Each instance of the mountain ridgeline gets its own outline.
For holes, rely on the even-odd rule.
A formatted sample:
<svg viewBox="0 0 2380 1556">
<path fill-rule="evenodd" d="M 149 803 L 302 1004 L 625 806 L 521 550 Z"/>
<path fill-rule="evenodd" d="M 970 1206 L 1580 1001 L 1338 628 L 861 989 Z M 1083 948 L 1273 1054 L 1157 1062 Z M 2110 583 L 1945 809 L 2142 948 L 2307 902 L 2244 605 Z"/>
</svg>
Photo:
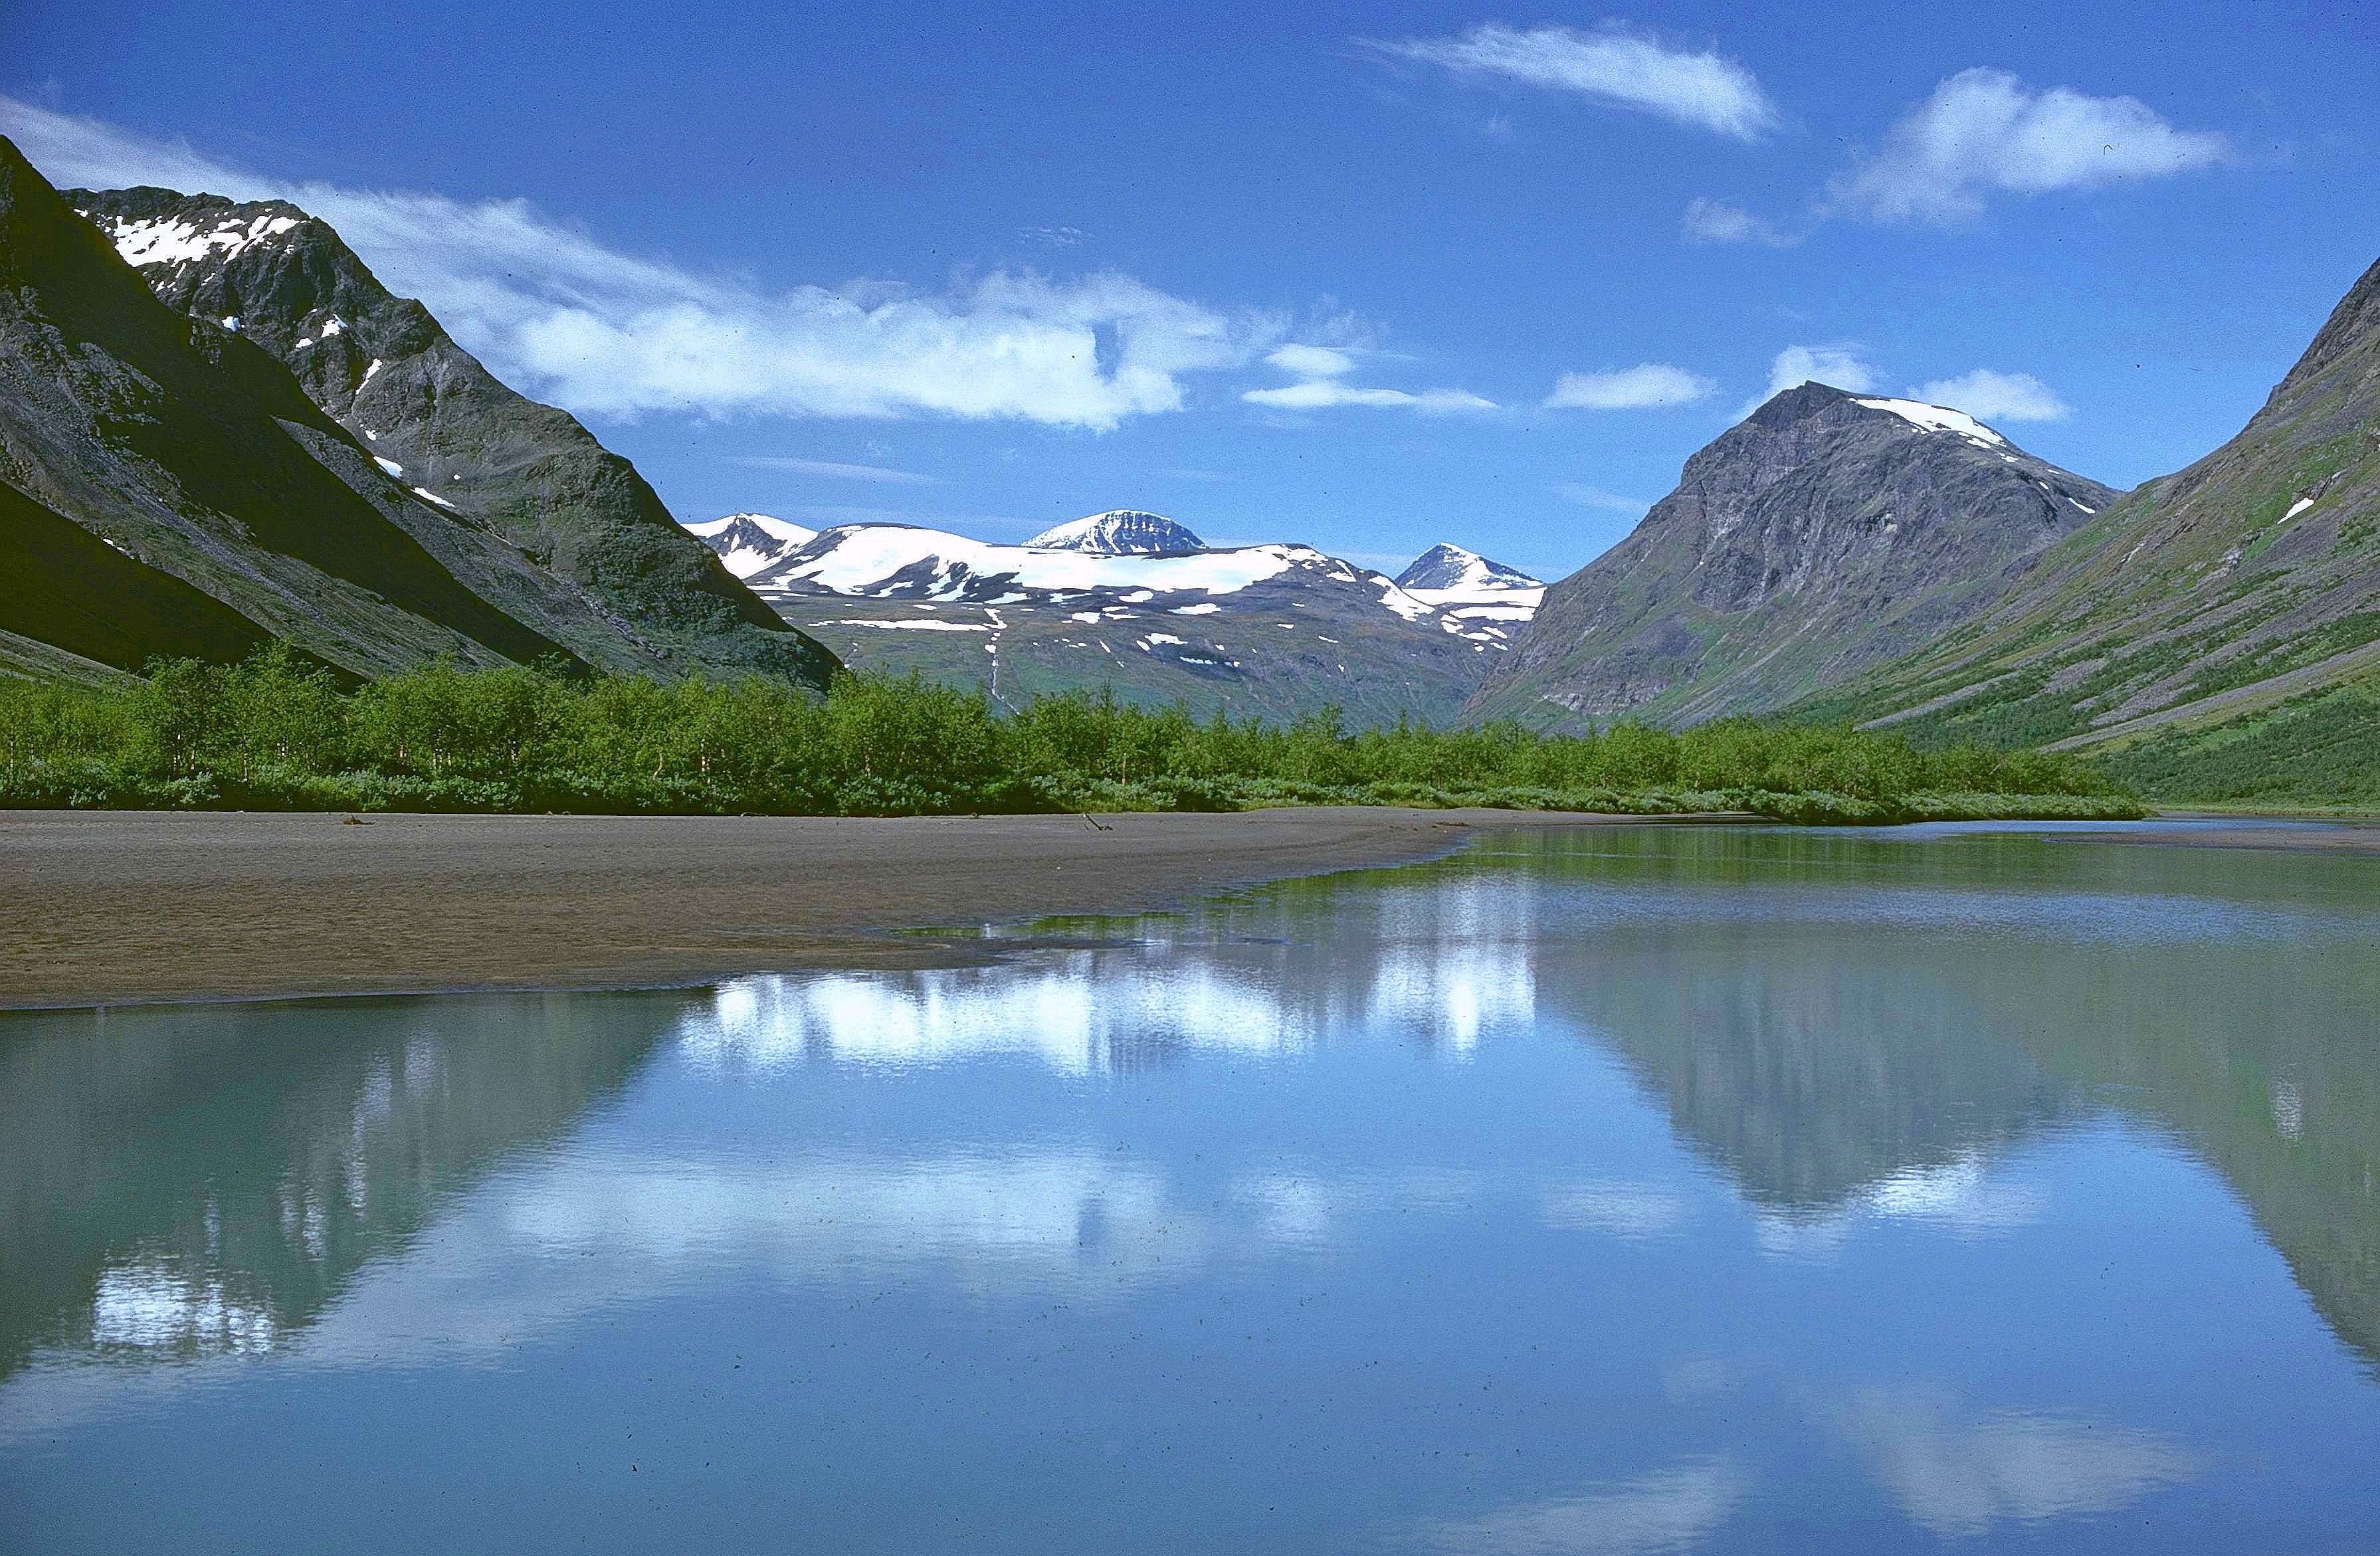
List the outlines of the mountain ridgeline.
<svg viewBox="0 0 2380 1556">
<path fill-rule="evenodd" d="M 466 665 L 537 663 L 661 675 L 755 671 L 822 687 L 832 656 L 784 625 L 672 520 L 639 478 L 565 415 L 514 395 L 451 342 L 420 305 L 391 297 L 326 225 L 283 203 L 249 205 L 154 189 L 62 197 L 11 143 L 0 138 L 0 670 L 88 680 L 139 669 L 155 656 L 236 661 L 278 639 L 347 675 L 372 675 L 445 657 Z"/>
<path fill-rule="evenodd" d="M 1681 726 L 1736 712 L 1869 723 L 1934 749 L 1971 741 L 2081 753 L 2158 798 L 2367 805 L 2380 801 L 2380 263 L 2362 274 L 2241 433 L 2189 468 L 2123 494 L 2031 456 L 1998 432 L 1956 410 L 1805 384 L 1778 395 L 1690 459 L 1682 482 L 1621 545 L 1547 590 L 1544 605 L 1465 711 L 1558 725 L 1632 718 Z"/>
<path fill-rule="evenodd" d="M 1012 709 L 1038 694 L 1109 689 L 1127 704 L 1294 721 L 1334 708 L 1354 726 L 1455 723 L 1464 701 L 1534 610 L 1543 586 L 1521 572 L 1454 546 L 1438 546 L 1405 572 L 1416 586 L 1293 541 L 1218 548 L 1171 517 L 1123 508 L 1061 524 L 1011 546 L 918 526 L 860 523 L 815 531 L 763 514 L 738 514 L 688 527 L 784 617 L 831 645 L 846 664 L 986 690 Z"/>
<path fill-rule="evenodd" d="M 531 401 L 501 383 L 455 341 L 419 302 L 393 296 L 329 225 L 284 201 L 237 203 L 217 196 L 144 188 L 64 191 L 67 202 L 100 228 L 164 302 L 197 319 L 213 321 L 272 355 L 295 376 L 309 399 L 363 445 L 381 472 L 445 518 L 443 557 L 480 593 L 538 625 L 589 662 L 614 669 L 760 671 L 819 679 L 824 658 L 742 587 L 703 546 L 688 541 L 649 483 L 566 412 Z"/>
<path fill-rule="evenodd" d="M 1549 589 L 1526 634 L 1491 670 L 1470 712 L 1557 723 L 1630 717 L 1682 725 L 1731 713 L 1772 711 L 1822 690 L 1841 687 L 1934 638 L 1999 600 L 2029 562 L 2112 502 L 2113 490 L 2039 459 L 1965 414 L 1911 401 L 1859 395 L 1811 382 L 1779 394 L 1687 461 L 1682 481 L 1619 546 Z"/>
<path fill-rule="evenodd" d="M 2153 794 L 2200 799 L 2380 802 L 2380 262 L 2357 280 L 2291 370 L 2236 438 L 2181 471 L 2146 483 L 2037 558 L 1993 606 L 1842 694 L 1802 710 L 1821 716 L 1857 715 L 1933 745 L 1971 737 L 2083 752 Z"/>
</svg>

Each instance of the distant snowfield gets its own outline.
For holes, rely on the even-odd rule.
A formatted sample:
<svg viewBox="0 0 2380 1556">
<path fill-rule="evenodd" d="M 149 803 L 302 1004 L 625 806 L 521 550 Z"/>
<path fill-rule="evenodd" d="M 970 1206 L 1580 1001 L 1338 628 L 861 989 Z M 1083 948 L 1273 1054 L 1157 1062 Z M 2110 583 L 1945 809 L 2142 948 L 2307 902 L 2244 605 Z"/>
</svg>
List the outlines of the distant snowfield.
<svg viewBox="0 0 2380 1556">
<path fill-rule="evenodd" d="M 729 570 L 771 602 L 820 596 L 901 602 L 929 612 L 942 606 L 1050 605 L 1087 626 L 1131 616 L 1139 606 L 1177 615 L 1213 616 L 1231 612 L 1279 613 L 1280 590 L 1261 590 L 1245 604 L 1232 598 L 1268 583 L 1321 590 L 1336 609 L 1383 613 L 1415 629 L 1457 636 L 1484 650 L 1509 647 L 1511 630 L 1532 618 L 1544 594 L 1541 582 L 1457 546 L 1436 546 L 1406 571 L 1428 586 L 1407 588 L 1399 580 L 1294 541 L 1214 549 L 1169 518 L 1135 510 L 1116 510 L 1055 527 L 1022 545 L 994 543 L 924 526 L 849 524 L 818 531 L 763 514 L 745 513 L 685 526 L 720 555 Z M 928 617 L 915 620 L 818 622 L 813 625 L 938 631 L 984 629 Z"/>
<path fill-rule="evenodd" d="M 1232 593 L 1308 561 L 1354 569 L 1304 545 L 1278 544 L 1175 555 L 1108 555 L 987 543 L 944 531 L 888 525 L 832 529 L 820 536 L 835 540 L 832 547 L 779 574 L 784 583 L 809 582 L 834 593 L 865 593 L 907 569 L 929 565 L 938 575 L 953 576 L 962 567 L 976 577 L 1005 577 L 1023 590 L 1042 592 L 1148 590 L 1154 592 Z"/>
</svg>

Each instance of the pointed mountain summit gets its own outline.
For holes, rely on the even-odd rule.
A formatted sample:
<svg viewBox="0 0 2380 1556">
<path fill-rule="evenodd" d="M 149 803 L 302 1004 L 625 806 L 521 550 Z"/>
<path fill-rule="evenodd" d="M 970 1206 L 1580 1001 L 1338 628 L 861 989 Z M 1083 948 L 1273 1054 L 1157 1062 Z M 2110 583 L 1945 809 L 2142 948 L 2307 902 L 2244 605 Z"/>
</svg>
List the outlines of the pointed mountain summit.
<svg viewBox="0 0 2380 1556">
<path fill-rule="evenodd" d="M 1206 542 L 1188 529 L 1162 516 L 1137 510 L 1111 510 L 1062 524 L 1038 533 L 1023 543 L 1027 549 L 1072 551 L 1095 555 L 1160 555 L 1206 550 Z"/>
<path fill-rule="evenodd" d="M 1815 711 L 1885 720 L 1924 740 L 1978 736 L 2090 751 L 2149 791 L 2199 797 L 2380 798 L 2380 262 L 2351 286 L 2295 365 L 2237 437 L 2181 471 L 2145 483 L 2034 563 L 1994 607 L 1864 680 Z"/>
<path fill-rule="evenodd" d="M 1631 714 L 1678 726 L 1731 713 L 1767 711 L 1846 682 L 1934 638 L 1999 600 L 2026 563 L 2115 500 L 2114 490 L 2034 457 L 1984 423 L 1953 409 L 1808 383 L 1779 393 L 1687 461 L 1682 481 L 1620 545 L 1548 590 L 1532 625 L 1470 704 L 1475 715 L 1559 722 Z"/>
<path fill-rule="evenodd" d="M 1451 543 L 1439 543 L 1421 554 L 1395 577 L 1401 587 L 1414 590 L 1463 590 L 1483 591 L 1543 589 L 1542 581 L 1509 565 L 1490 560 L 1477 553 Z"/>
<path fill-rule="evenodd" d="M 816 539 L 819 531 L 760 513 L 738 513 L 714 520 L 686 525 L 687 531 L 704 541 L 738 579 L 747 578 Z"/>
<path fill-rule="evenodd" d="M 822 685 L 832 659 L 755 597 L 699 540 L 684 532 L 632 464 L 604 448 L 573 416 L 515 393 L 458 345 L 419 302 L 393 296 L 329 225 L 285 201 L 236 202 L 218 196 L 142 188 L 64 193 L 165 304 L 285 366 L 317 419 L 328 419 L 410 503 L 446 522 L 416 534 L 472 587 L 594 663 L 619 670 L 769 672 Z"/>
</svg>

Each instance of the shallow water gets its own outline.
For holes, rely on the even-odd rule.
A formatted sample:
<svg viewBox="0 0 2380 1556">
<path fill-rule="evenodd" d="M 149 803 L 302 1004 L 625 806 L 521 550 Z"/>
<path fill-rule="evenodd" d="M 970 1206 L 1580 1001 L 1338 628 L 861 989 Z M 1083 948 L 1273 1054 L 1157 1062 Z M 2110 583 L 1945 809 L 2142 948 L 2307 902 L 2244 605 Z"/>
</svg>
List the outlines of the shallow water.
<svg viewBox="0 0 2380 1556">
<path fill-rule="evenodd" d="M 2358 1550 L 2380 1547 L 2380 862 L 2324 855 L 2115 845 L 2060 828 L 1823 833 L 1774 828 L 1501 835 L 1439 864 L 1283 883 L 1185 914 L 1048 925 L 1075 942 L 984 970 L 753 979 L 710 991 L 151 1008 L 0 1018 L 0 1548 L 29 1550 L 1656 1551 Z"/>
</svg>

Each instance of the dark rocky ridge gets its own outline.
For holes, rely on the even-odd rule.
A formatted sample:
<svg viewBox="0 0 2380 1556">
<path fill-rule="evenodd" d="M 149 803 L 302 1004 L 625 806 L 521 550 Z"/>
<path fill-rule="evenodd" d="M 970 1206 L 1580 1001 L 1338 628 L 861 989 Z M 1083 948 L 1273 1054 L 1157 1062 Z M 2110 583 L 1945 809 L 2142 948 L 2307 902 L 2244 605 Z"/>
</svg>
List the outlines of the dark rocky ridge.
<svg viewBox="0 0 2380 1556">
<path fill-rule="evenodd" d="M 1682 481 L 1618 547 L 1548 589 L 1542 609 L 1469 706 L 1473 715 L 1558 723 L 1629 714 L 1681 725 L 1730 713 L 1767 711 L 1849 681 L 1964 622 L 2000 598 L 2026 564 L 2115 499 L 2114 490 L 2045 462 L 1962 418 L 1931 428 L 1878 403 L 1933 410 L 1810 383 L 1779 394 L 1687 461 Z"/>
<path fill-rule="evenodd" d="M 237 336 L 273 356 L 295 375 L 309 402 L 358 444 L 399 489 L 432 494 L 406 504 L 415 535 L 473 588 L 598 665 L 658 673 L 761 671 L 822 684 L 833 663 L 826 651 L 785 624 L 676 525 L 650 484 L 567 413 L 526 398 L 494 378 L 417 301 L 393 296 L 327 224 L 284 201 L 249 202 L 147 188 L 111 191 L 68 190 L 67 201 L 114 239 L 133 243 L 140 275 L 167 305 L 203 321 L 237 320 Z M 180 242 L 155 239 L 186 229 Z"/>
<path fill-rule="evenodd" d="M 395 667 L 443 653 L 478 663 L 565 654 L 562 645 L 470 590 L 412 531 L 420 504 L 377 472 L 361 445 L 319 409 L 278 361 L 239 335 L 167 309 L 5 138 L 0 138 L 0 478 L 26 501 L 13 508 L 30 551 L 0 581 L 9 621 L 32 622 L 68 599 L 109 609 L 90 589 L 102 575 L 64 576 L 96 563 L 124 588 L 112 633 L 82 630 L 81 660 L 131 669 L 149 652 L 188 652 L 246 641 L 237 625 L 190 601 L 175 579 L 257 626 L 354 671 Z M 43 523 L 42 513 L 69 521 L 139 566 L 118 569 Z"/>
</svg>

